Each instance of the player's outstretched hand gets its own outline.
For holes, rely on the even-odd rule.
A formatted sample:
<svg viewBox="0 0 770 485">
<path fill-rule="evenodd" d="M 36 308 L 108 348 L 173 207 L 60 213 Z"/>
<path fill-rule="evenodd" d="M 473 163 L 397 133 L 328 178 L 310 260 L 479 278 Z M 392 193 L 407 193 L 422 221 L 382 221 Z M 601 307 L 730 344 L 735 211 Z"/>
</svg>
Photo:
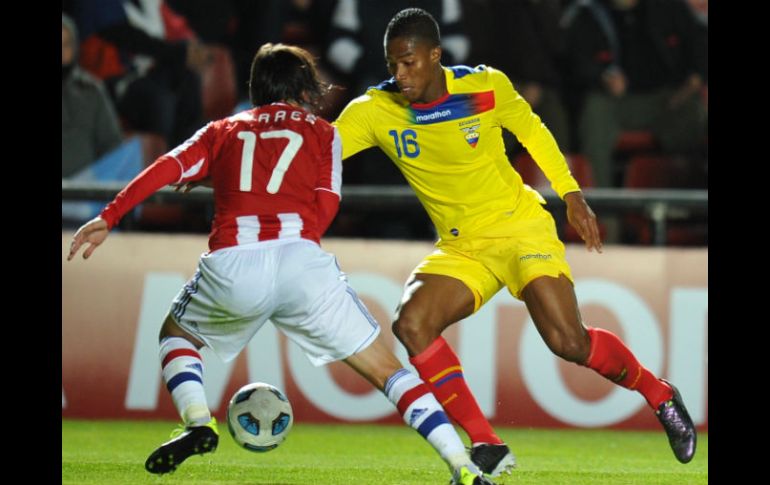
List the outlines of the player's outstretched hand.
<svg viewBox="0 0 770 485">
<path fill-rule="evenodd" d="M 83 258 L 88 259 L 95 249 L 107 238 L 109 231 L 107 222 L 100 217 L 96 217 L 79 228 L 72 240 L 69 254 L 67 260 L 69 261 L 75 256 L 82 245 L 86 243 L 90 243 L 89 247 L 83 252 Z"/>
<path fill-rule="evenodd" d="M 569 222 L 585 242 L 588 252 L 595 248 L 598 253 L 602 253 L 602 242 L 598 227 L 596 215 L 588 205 L 583 196 L 582 192 L 572 192 L 565 195 L 564 199 L 567 205 L 567 218 Z"/>
<path fill-rule="evenodd" d="M 184 193 L 188 193 L 196 187 L 202 186 L 205 187 L 213 187 L 212 183 L 211 178 L 206 178 L 197 181 L 193 181 L 180 184 L 174 185 L 174 191 Z"/>
</svg>

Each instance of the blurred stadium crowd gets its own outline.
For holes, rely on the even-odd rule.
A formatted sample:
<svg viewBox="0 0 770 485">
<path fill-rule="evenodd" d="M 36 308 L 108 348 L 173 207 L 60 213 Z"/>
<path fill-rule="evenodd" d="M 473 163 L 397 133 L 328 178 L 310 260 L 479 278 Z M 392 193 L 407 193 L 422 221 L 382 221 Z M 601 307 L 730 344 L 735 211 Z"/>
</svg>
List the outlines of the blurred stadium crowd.
<svg viewBox="0 0 770 485">
<path fill-rule="evenodd" d="M 98 0 L 64 0 L 62 6 L 62 179 L 77 181 L 128 181 L 157 157 L 186 139 L 207 122 L 249 107 L 247 83 L 252 56 L 263 42 L 281 42 L 299 45 L 314 53 L 327 80 L 337 86 L 326 98 L 321 115 L 333 121 L 347 102 L 388 77 L 385 65 L 382 34 L 391 15 L 405 7 L 418 6 L 430 11 L 441 25 L 444 64 L 489 65 L 503 70 L 554 134 L 581 186 L 588 188 L 643 188 L 706 189 L 708 176 L 708 103 L 707 36 L 708 0 Z M 427 215 L 415 210 L 375 214 L 343 210 L 330 230 L 329 236 L 430 239 L 434 237 Z M 207 232 L 212 209 L 206 204 L 147 204 L 129 224 L 136 228 Z M 363 152 L 345 162 L 344 185 L 406 185 L 396 167 L 377 149 Z M 631 215 L 609 224 L 610 242 L 651 244 L 647 220 Z M 511 162 L 530 186 L 548 187 L 538 168 L 511 134 L 505 145 Z M 688 217 L 686 228 L 668 239 L 670 244 L 707 246 L 707 218 Z M 90 210 L 63 207 L 63 228 L 78 223 Z"/>
</svg>

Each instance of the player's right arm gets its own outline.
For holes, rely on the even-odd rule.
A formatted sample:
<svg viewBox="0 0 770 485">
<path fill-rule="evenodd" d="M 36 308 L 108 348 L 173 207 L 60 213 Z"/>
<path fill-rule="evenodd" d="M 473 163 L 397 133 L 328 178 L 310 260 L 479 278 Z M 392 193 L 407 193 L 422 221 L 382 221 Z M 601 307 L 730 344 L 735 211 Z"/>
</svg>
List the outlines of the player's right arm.
<svg viewBox="0 0 770 485">
<path fill-rule="evenodd" d="M 340 136 L 342 147 L 342 158 L 345 159 L 365 149 L 376 145 L 376 141 L 373 128 L 374 124 L 374 99 L 369 95 L 362 95 L 350 102 L 345 108 L 336 120 L 332 123 L 337 129 Z"/>
<path fill-rule="evenodd" d="M 93 251 L 105 240 L 109 232 L 109 229 L 106 221 L 100 217 L 96 217 L 79 228 L 72 240 L 69 254 L 67 260 L 71 260 L 77 253 L 80 247 L 87 242 L 91 244 L 83 253 L 83 258 L 88 259 Z"/>
<path fill-rule="evenodd" d="M 82 256 L 87 260 L 93 251 L 104 242 L 109 232 L 126 213 L 162 187 L 173 183 L 182 184 L 207 178 L 213 134 L 212 123 L 209 123 L 181 145 L 159 158 L 131 181 L 99 215 L 79 228 L 72 240 L 68 260 L 72 259 L 84 243 L 91 243 Z"/>
<path fill-rule="evenodd" d="M 157 160 L 129 183 L 105 208 L 98 216 L 79 228 L 72 241 L 68 260 L 72 259 L 84 242 L 92 243 L 83 254 L 84 259 L 88 259 L 93 251 L 105 240 L 110 230 L 115 226 L 122 216 L 157 190 L 179 179 L 181 171 L 176 161 L 165 154 Z"/>
</svg>

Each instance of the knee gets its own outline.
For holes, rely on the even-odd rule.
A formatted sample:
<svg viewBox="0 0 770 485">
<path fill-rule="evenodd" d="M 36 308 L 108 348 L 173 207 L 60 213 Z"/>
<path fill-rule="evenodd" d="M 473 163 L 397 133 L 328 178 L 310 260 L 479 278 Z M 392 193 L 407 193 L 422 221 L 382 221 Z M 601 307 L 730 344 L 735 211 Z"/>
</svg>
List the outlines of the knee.
<svg viewBox="0 0 770 485">
<path fill-rule="evenodd" d="M 406 311 L 401 311 L 392 324 L 392 329 L 394 334 L 398 339 L 407 349 L 411 355 L 416 355 L 426 348 L 440 333 L 436 334 L 429 320 L 423 316 L 418 316 L 414 312 Z"/>
<path fill-rule="evenodd" d="M 403 343 L 408 346 L 407 342 L 413 341 L 419 337 L 422 331 L 420 327 L 419 318 L 414 318 L 410 312 L 401 312 L 392 323 L 392 330 L 395 336 Z"/>
<path fill-rule="evenodd" d="M 583 364 L 589 356 L 590 350 L 590 340 L 587 334 L 583 332 L 575 334 L 559 332 L 554 332 L 546 337 L 546 343 L 551 351 L 556 355 L 565 360 L 579 364 Z"/>
</svg>

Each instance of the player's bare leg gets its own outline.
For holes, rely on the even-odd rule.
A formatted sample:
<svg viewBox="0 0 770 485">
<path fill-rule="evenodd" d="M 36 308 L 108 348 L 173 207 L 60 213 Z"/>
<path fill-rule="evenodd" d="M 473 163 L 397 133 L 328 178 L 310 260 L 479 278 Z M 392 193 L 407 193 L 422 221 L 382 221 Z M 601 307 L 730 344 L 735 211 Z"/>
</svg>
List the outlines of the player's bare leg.
<svg viewBox="0 0 770 485">
<path fill-rule="evenodd" d="M 169 314 L 162 325 L 159 337 L 160 345 L 160 355 L 163 378 L 184 424 L 178 435 L 155 450 L 146 460 L 145 467 L 150 473 L 161 474 L 174 471 L 183 461 L 193 454 L 202 454 L 214 451 L 218 444 L 218 433 L 215 420 L 211 417 L 203 388 L 202 376 L 203 372 L 202 361 L 198 351 L 204 344 L 178 326 Z"/>
<path fill-rule="evenodd" d="M 408 283 L 393 325 L 393 331 L 408 350 L 411 362 L 450 416 L 465 430 L 473 444 L 471 455 L 474 462 L 486 473 L 497 476 L 504 471 L 508 471 L 515 466 L 515 459 L 508 448 L 496 434 L 480 409 L 464 378 L 459 358 L 441 335 L 448 326 L 471 315 L 476 305 L 474 294 L 462 281 L 448 276 L 431 274 L 417 274 Z"/>
<path fill-rule="evenodd" d="M 396 407 L 405 422 L 423 436 L 434 448 L 446 462 L 453 474 L 451 483 L 459 485 L 494 485 L 491 481 L 484 478 L 479 470 L 471 461 L 460 438 L 436 399 L 424 382 L 402 366 L 380 334 L 370 346 L 343 360 L 352 368 L 385 394 Z"/>
<path fill-rule="evenodd" d="M 393 332 L 405 346 L 412 357 L 421 353 L 440 336 L 447 327 L 471 315 L 474 311 L 475 301 L 473 293 L 462 281 L 445 275 L 427 274 L 416 274 L 407 284 L 393 324 Z"/>
<path fill-rule="evenodd" d="M 560 278 L 544 277 L 537 278 L 525 286 L 521 294 L 523 299 L 539 333 L 551 351 L 559 357 L 574 363 L 583 364 L 589 356 L 591 340 L 586 329 L 582 323 L 572 283 L 566 276 L 560 274 Z"/>
<path fill-rule="evenodd" d="M 582 322 L 572 283 L 566 276 L 561 275 L 557 278 L 544 276 L 531 281 L 522 291 L 522 296 L 538 331 L 551 351 L 561 358 L 590 368 L 618 385 L 641 393 L 655 412 L 667 433 L 672 449 L 679 462 L 688 463 L 694 455 L 696 443 L 696 431 L 678 392 L 672 385 L 658 378 L 639 363 L 635 356 L 616 335 L 604 329 L 585 327 Z"/>
</svg>

